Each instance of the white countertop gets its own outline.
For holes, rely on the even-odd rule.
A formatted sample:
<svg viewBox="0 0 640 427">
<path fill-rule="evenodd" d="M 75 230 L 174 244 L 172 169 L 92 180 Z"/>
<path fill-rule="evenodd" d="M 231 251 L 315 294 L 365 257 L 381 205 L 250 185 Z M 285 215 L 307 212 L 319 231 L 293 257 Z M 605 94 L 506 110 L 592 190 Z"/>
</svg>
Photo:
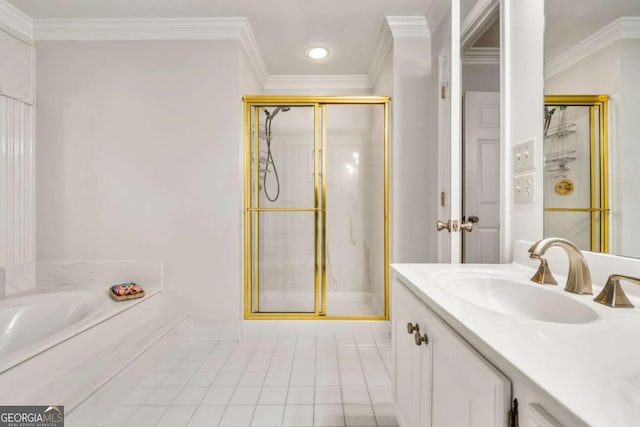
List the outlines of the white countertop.
<svg viewBox="0 0 640 427">
<path fill-rule="evenodd" d="M 583 324 L 567 324 L 546 322 L 502 314 L 468 302 L 448 292 L 434 282 L 434 276 L 444 271 L 466 272 L 491 270 L 521 277 L 525 286 L 541 286 L 528 281 L 536 269 L 515 263 L 494 265 L 448 264 L 396 264 L 392 266 L 395 273 L 415 294 L 473 346 L 488 357 L 489 352 L 510 364 L 587 424 L 595 426 L 640 426 L 640 308 L 640 301 L 630 292 L 626 293 L 637 308 L 632 309 L 610 308 L 591 301 L 602 287 L 595 279 L 605 273 L 597 272 L 594 278 L 594 295 L 576 295 L 563 291 L 566 278 L 554 271 L 559 286 L 544 286 L 545 291 L 562 293 L 587 305 L 597 312 L 599 319 Z M 635 286 L 630 284 L 623 286 L 626 290 Z"/>
</svg>

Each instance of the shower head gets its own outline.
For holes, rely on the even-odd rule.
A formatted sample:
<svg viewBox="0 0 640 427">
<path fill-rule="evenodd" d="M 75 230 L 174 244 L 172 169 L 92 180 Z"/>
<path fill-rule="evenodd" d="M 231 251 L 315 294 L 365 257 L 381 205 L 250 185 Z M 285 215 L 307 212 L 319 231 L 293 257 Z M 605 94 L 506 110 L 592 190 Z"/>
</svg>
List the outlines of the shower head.
<svg viewBox="0 0 640 427">
<path fill-rule="evenodd" d="M 281 111 L 285 112 L 289 111 L 291 107 L 287 106 L 279 106 L 275 108 L 272 113 L 269 113 L 265 108 L 265 112 L 268 118 L 271 120 Z"/>
</svg>

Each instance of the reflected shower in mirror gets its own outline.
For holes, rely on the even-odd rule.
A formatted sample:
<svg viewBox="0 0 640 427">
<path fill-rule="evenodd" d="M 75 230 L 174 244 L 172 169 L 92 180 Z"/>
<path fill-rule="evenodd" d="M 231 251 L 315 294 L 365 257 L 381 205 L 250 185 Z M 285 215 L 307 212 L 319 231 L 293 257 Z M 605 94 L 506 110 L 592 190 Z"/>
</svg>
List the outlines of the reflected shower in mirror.
<svg viewBox="0 0 640 427">
<path fill-rule="evenodd" d="M 599 137 L 601 120 L 590 121 L 591 109 L 557 102 L 550 106 L 547 97 L 545 128 L 545 234 L 563 232 L 568 238 L 571 233 L 582 249 L 601 251 L 623 256 L 640 257 L 640 223 L 637 218 L 640 207 L 640 186 L 635 172 L 640 160 L 640 145 L 637 140 L 640 133 L 640 40 L 640 2 L 636 0 L 609 0 L 604 8 L 602 0 L 569 0 L 561 1 L 545 0 L 545 95 L 606 95 L 609 107 L 603 111 L 595 110 L 597 115 L 603 114 L 608 126 L 602 138 Z M 588 209 L 587 211 L 561 212 L 560 208 Z"/>
</svg>

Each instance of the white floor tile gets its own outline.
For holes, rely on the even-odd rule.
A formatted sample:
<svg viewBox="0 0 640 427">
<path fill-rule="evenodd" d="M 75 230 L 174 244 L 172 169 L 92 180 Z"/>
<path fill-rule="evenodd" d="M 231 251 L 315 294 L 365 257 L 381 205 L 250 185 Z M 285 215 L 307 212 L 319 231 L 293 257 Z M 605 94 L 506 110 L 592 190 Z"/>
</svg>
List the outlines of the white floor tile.
<svg viewBox="0 0 640 427">
<path fill-rule="evenodd" d="M 385 404 L 383 405 L 374 405 L 374 411 L 378 426 L 381 427 L 397 427 L 398 425 L 397 419 L 396 419 L 393 408 L 391 404 Z"/>
<path fill-rule="evenodd" d="M 358 357 L 358 352 L 356 347 L 338 347 L 337 351 L 338 353 L 338 358 L 341 359 L 357 359 Z"/>
<path fill-rule="evenodd" d="M 193 373 L 181 372 L 173 372 L 168 374 L 162 384 L 162 387 L 182 387 L 186 385 L 189 381 L 193 375 Z"/>
<path fill-rule="evenodd" d="M 158 421 L 167 408 L 166 406 L 143 406 L 138 409 L 128 421 L 124 426 L 131 427 L 150 427 L 155 425 Z"/>
<path fill-rule="evenodd" d="M 359 360 L 357 359 L 340 359 L 339 362 L 339 371 L 342 372 L 361 372 L 362 368 Z"/>
<path fill-rule="evenodd" d="M 287 405 L 310 404 L 314 403 L 314 387 L 289 387 L 287 398 Z"/>
<path fill-rule="evenodd" d="M 379 371 L 381 372 L 386 371 L 386 367 L 383 361 L 382 362 L 382 358 L 378 357 L 379 358 L 365 359 L 361 360 L 362 367 L 365 372 L 370 371 Z"/>
<path fill-rule="evenodd" d="M 365 379 L 363 375 L 359 372 L 343 372 L 340 374 L 341 378 L 341 386 L 365 386 Z"/>
<path fill-rule="evenodd" d="M 152 394 L 156 391 L 156 388 L 148 387 L 137 387 L 128 395 L 124 401 L 120 402 L 121 405 L 132 406 L 139 406 L 143 404 L 149 397 Z"/>
<path fill-rule="evenodd" d="M 316 372 L 321 372 L 334 373 L 339 371 L 338 362 L 337 358 L 333 358 L 323 359 L 318 358 L 316 361 Z"/>
<path fill-rule="evenodd" d="M 189 422 L 188 427 L 200 427 L 217 426 L 227 406 L 199 406 L 194 413 Z"/>
<path fill-rule="evenodd" d="M 244 371 L 244 369 L 248 362 L 248 359 L 244 358 L 237 359 L 233 358 L 230 358 L 221 369 L 221 372 L 236 372 L 240 373 Z"/>
<path fill-rule="evenodd" d="M 114 409 L 110 414 L 105 421 L 100 424 L 100 427 L 120 427 L 124 425 L 133 415 L 140 407 L 134 406 L 119 406 Z"/>
<path fill-rule="evenodd" d="M 264 358 L 260 357 L 260 358 L 251 358 L 245 367 L 244 372 L 247 373 L 255 372 L 256 373 L 265 373 L 269 368 L 271 361 L 271 359 Z"/>
<path fill-rule="evenodd" d="M 234 388 L 228 387 L 213 387 L 206 393 L 200 405 L 227 405 L 234 391 Z"/>
<path fill-rule="evenodd" d="M 347 427 L 354 426 L 359 426 L 357 427 L 366 426 L 376 426 L 376 420 L 371 405 L 353 404 L 345 404 L 344 409 L 346 424 Z"/>
<path fill-rule="evenodd" d="M 241 377 L 238 384 L 239 387 L 259 387 L 263 385 L 266 376 L 266 372 L 244 372 Z"/>
<path fill-rule="evenodd" d="M 353 335 L 341 335 L 335 337 L 337 347 L 355 347 L 355 341 Z"/>
<path fill-rule="evenodd" d="M 283 426 L 300 427 L 308 427 L 314 425 L 313 419 L 314 413 L 314 405 L 285 405 L 285 410 L 283 418 Z"/>
<path fill-rule="evenodd" d="M 154 392 L 145 400 L 144 405 L 170 405 L 175 399 L 179 393 L 181 389 L 177 387 L 159 387 L 161 388 L 156 388 Z"/>
<path fill-rule="evenodd" d="M 231 405 L 256 405 L 261 389 L 260 387 L 238 387 L 233 394 L 229 403 Z"/>
<path fill-rule="evenodd" d="M 365 372 L 365 376 L 368 387 L 381 386 L 391 386 L 390 378 L 386 372 Z"/>
<path fill-rule="evenodd" d="M 391 387 L 369 387 L 368 389 L 371 400 L 374 405 L 379 404 L 388 404 L 392 403 L 392 391 Z"/>
<path fill-rule="evenodd" d="M 336 372 L 317 372 L 315 379 L 315 386 L 340 386 L 340 375 Z"/>
<path fill-rule="evenodd" d="M 315 369 L 315 359 L 295 359 L 293 363 L 292 370 L 292 372 L 313 372 Z"/>
<path fill-rule="evenodd" d="M 346 386 L 342 388 L 343 402 L 346 404 L 370 404 L 369 392 L 366 387 L 358 386 Z"/>
<path fill-rule="evenodd" d="M 242 373 L 236 372 L 220 372 L 214 381 L 212 387 L 234 387 L 238 384 L 241 374 Z"/>
<path fill-rule="evenodd" d="M 263 386 L 288 386 L 290 381 L 290 373 L 286 372 L 269 372 L 266 376 L 264 381 Z"/>
<path fill-rule="evenodd" d="M 196 372 L 189 381 L 186 386 L 189 387 L 210 387 L 214 381 L 217 375 L 217 372 Z"/>
<path fill-rule="evenodd" d="M 287 373 L 291 372 L 293 363 L 293 359 L 291 358 L 274 359 L 271 362 L 271 363 L 268 369 L 268 373 Z"/>
<path fill-rule="evenodd" d="M 292 372 L 290 380 L 290 386 L 314 386 L 315 378 L 315 374 L 306 372 Z"/>
<path fill-rule="evenodd" d="M 314 412 L 314 425 L 317 426 L 328 427 L 345 426 L 345 421 L 343 409 L 343 405 L 315 405 Z"/>
<path fill-rule="evenodd" d="M 341 390 L 339 386 L 325 386 L 321 387 L 315 387 L 315 404 L 342 404 L 342 397 Z"/>
<path fill-rule="evenodd" d="M 284 405 L 266 405 L 268 406 L 257 405 L 255 409 L 251 423 L 251 426 L 262 426 L 264 427 L 281 426 L 285 407 Z"/>
<path fill-rule="evenodd" d="M 258 405 L 285 405 L 286 401 L 288 389 L 287 387 L 263 387 L 258 401 Z"/>
<path fill-rule="evenodd" d="M 196 372 L 201 365 L 202 365 L 203 361 L 199 360 L 196 360 L 186 359 L 184 360 L 178 364 L 174 370 L 174 372 L 181 372 L 192 373 Z"/>
<path fill-rule="evenodd" d="M 178 365 L 182 360 L 183 359 L 167 359 L 160 364 L 156 370 L 159 372 L 172 372 Z"/>
<path fill-rule="evenodd" d="M 169 374 L 168 372 L 157 372 L 159 371 L 151 373 L 141 384 L 140 382 L 140 387 L 157 387 L 161 386 L 164 381 Z"/>
<path fill-rule="evenodd" d="M 156 425 L 158 427 L 182 427 L 186 426 L 197 407 L 195 406 L 170 406 L 162 415 L 160 419 Z"/>
<path fill-rule="evenodd" d="M 220 359 L 207 359 L 200 365 L 197 371 L 198 372 L 219 372 L 222 368 L 222 366 L 224 366 L 225 361 Z"/>
<path fill-rule="evenodd" d="M 240 427 L 249 426 L 251 421 L 255 406 L 253 405 L 237 405 L 235 406 L 227 406 L 227 407 L 220 421 L 219 426 L 231 426 Z"/>
<path fill-rule="evenodd" d="M 180 392 L 174 401 L 172 405 L 199 405 L 209 388 L 203 387 L 184 387 Z"/>
</svg>

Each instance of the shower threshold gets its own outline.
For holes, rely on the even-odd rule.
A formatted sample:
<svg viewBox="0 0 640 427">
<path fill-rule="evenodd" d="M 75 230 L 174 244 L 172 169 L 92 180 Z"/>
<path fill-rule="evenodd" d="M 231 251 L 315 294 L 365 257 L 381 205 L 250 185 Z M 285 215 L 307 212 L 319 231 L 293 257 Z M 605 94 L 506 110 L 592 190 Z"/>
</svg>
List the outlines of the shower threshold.
<svg viewBox="0 0 640 427">
<path fill-rule="evenodd" d="M 375 298 L 371 292 L 335 292 L 327 291 L 327 316 L 384 316 L 384 308 Z M 265 313 L 305 313 L 303 312 L 313 313 L 314 309 L 314 292 L 309 292 L 260 291 L 260 312 Z"/>
</svg>

